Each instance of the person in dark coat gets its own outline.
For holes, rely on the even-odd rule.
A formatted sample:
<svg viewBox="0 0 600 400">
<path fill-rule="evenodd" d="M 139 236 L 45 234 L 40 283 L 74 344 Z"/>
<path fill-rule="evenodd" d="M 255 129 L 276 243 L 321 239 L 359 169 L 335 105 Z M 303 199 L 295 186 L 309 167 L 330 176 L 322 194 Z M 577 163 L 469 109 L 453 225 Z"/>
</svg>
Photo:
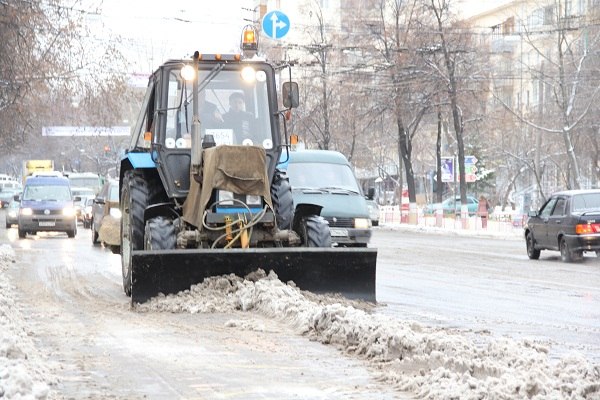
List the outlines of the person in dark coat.
<svg viewBox="0 0 600 400">
<path fill-rule="evenodd" d="M 224 123 L 226 127 L 232 128 L 236 137 L 236 143 L 240 144 L 244 144 L 244 140 L 249 139 L 254 142 L 254 138 L 252 136 L 253 121 L 254 121 L 253 115 L 245 110 L 245 103 L 243 94 L 240 92 L 233 92 L 229 98 L 229 104 L 230 108 L 228 112 L 223 115 Z"/>
</svg>

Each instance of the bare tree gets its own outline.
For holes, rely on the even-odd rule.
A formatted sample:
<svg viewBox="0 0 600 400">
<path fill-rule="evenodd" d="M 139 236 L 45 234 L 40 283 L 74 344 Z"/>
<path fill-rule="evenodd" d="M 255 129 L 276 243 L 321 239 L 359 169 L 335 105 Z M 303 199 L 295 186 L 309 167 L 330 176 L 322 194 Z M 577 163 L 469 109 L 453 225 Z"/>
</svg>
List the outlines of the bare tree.
<svg viewBox="0 0 600 400">
<path fill-rule="evenodd" d="M 496 91 L 495 96 L 516 118 L 536 131 L 536 150 L 534 161 L 529 164 L 538 184 L 538 190 L 542 199 L 545 197 L 542 184 L 543 164 L 553 163 L 558 170 L 566 187 L 575 189 L 581 188 L 584 181 L 580 168 L 581 157 L 589 146 L 593 147 L 596 143 L 597 131 L 591 121 L 597 110 L 597 104 L 600 93 L 600 87 L 590 79 L 598 72 L 598 59 L 600 55 L 600 35 L 592 19 L 573 15 L 567 1 L 558 0 L 547 2 L 539 19 L 522 17 L 522 34 L 528 59 L 540 59 L 537 63 L 523 62 L 523 69 L 531 81 L 531 90 L 536 94 L 532 106 L 521 112 L 520 105 L 508 104 L 502 94 Z M 561 137 L 563 142 L 562 151 L 563 157 L 550 149 L 554 149 L 552 137 Z M 591 151 L 590 157 L 597 153 Z M 544 140 L 547 136 L 551 140 Z"/>
<path fill-rule="evenodd" d="M 110 109 L 106 114 L 112 114 L 118 121 L 120 113 L 115 112 L 115 104 L 120 104 L 125 77 L 123 73 L 124 60 L 111 44 L 104 46 L 92 45 L 88 42 L 91 36 L 84 17 L 95 11 L 85 8 L 78 0 L 68 5 L 59 0 L 0 1 L 0 71 L 0 146 L 12 149 L 10 156 L 5 154 L 4 161 L 15 165 L 6 167 L 14 169 L 20 166 L 19 153 L 21 158 L 31 158 L 39 149 L 47 156 L 60 153 L 60 148 L 44 138 L 39 139 L 44 124 L 82 121 L 90 115 Z M 73 107 L 73 102 L 82 103 L 87 98 L 103 98 L 106 105 L 102 108 L 86 109 Z"/>
<path fill-rule="evenodd" d="M 430 63 L 430 65 L 446 82 L 447 93 L 457 146 L 460 196 L 462 205 L 467 205 L 467 190 L 465 168 L 464 118 L 463 111 L 460 106 L 459 95 L 461 79 L 465 80 L 467 75 L 464 71 L 464 67 L 466 48 L 464 41 L 455 34 L 449 41 L 449 31 L 453 29 L 450 11 L 450 0 L 429 0 L 424 3 L 425 9 L 433 16 L 438 40 L 437 44 L 442 55 L 442 63 Z"/>
</svg>

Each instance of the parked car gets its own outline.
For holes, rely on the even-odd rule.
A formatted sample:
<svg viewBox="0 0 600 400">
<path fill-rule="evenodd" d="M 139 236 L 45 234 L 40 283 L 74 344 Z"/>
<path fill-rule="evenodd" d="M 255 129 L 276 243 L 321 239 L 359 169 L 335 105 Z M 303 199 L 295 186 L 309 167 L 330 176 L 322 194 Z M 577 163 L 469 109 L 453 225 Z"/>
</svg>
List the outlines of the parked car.
<svg viewBox="0 0 600 400">
<path fill-rule="evenodd" d="M 116 180 L 107 180 L 94 200 L 92 207 L 92 214 L 90 227 L 92 231 L 92 243 L 97 245 L 100 241 L 110 248 L 113 253 L 118 253 L 120 249 L 120 235 L 121 213 L 119 206 L 119 182 Z"/>
<path fill-rule="evenodd" d="M 372 225 L 373 226 L 378 226 L 379 224 L 379 220 L 380 210 L 379 206 L 376 201 L 369 199 L 366 200 L 366 201 Z"/>
<path fill-rule="evenodd" d="M 600 189 L 593 190 L 573 190 L 558 192 L 552 195 L 544 205 L 537 211 L 529 211 L 527 223 L 524 228 L 524 235 L 526 242 L 527 254 L 530 259 L 538 259 L 542 250 L 549 250 L 560 251 L 562 261 L 569 262 L 581 259 L 584 252 L 595 252 L 600 258 Z"/>
<path fill-rule="evenodd" d="M 88 198 L 94 198 L 96 194 L 91 188 L 81 187 L 72 187 L 71 192 L 74 199 L 74 205 L 78 222 L 83 222 L 83 208 L 85 207 L 85 203 Z"/>
<path fill-rule="evenodd" d="M 86 198 L 84 201 L 82 211 L 82 218 L 83 226 L 86 230 L 87 229 L 91 227 L 92 216 L 92 212 L 94 199 L 93 197 L 89 198 Z"/>
<path fill-rule="evenodd" d="M 17 225 L 18 223 L 18 216 L 19 212 L 20 202 L 13 199 L 9 204 L 7 209 L 5 218 L 6 226 L 7 229 L 12 227 L 12 225 Z"/>
<path fill-rule="evenodd" d="M 11 201 L 13 201 L 14 196 L 20 193 L 21 189 L 15 188 L 4 187 L 0 189 L 0 207 L 4 208 L 8 207 Z"/>
<path fill-rule="evenodd" d="M 435 203 L 426 205 L 424 209 L 424 214 L 435 214 L 435 210 L 440 206 L 444 214 L 460 214 L 461 210 L 461 200 L 460 196 L 454 196 L 456 197 L 446 199 L 441 203 Z M 478 199 L 472 196 L 467 196 L 467 202 L 468 214 L 471 216 L 476 215 L 478 207 Z"/>
</svg>

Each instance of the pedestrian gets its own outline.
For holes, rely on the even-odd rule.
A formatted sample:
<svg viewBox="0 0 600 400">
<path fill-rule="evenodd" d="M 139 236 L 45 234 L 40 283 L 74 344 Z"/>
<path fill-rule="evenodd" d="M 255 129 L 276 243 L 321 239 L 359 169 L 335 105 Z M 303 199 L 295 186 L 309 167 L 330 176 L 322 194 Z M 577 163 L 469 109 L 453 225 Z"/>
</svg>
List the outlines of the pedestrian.
<svg viewBox="0 0 600 400">
<path fill-rule="evenodd" d="M 485 229 L 487 228 L 487 223 L 489 211 L 489 203 L 485 196 L 481 195 L 480 194 L 478 205 L 477 213 L 478 215 L 481 219 L 482 224 L 482 228 Z"/>
</svg>

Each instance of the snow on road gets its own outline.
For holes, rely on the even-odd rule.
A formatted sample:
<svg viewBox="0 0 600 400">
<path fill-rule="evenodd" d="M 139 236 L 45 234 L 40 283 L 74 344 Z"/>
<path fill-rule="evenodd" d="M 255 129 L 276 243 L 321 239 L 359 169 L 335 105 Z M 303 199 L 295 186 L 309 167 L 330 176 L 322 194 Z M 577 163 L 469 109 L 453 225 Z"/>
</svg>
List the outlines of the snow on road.
<svg viewBox="0 0 600 400">
<path fill-rule="evenodd" d="M 33 339 L 22 316 L 18 305 L 15 301 L 15 290 L 6 277 L 6 271 L 15 258 L 14 250 L 8 245 L 1 245 L 0 250 L 0 399 L 46 399 L 49 394 L 50 386 L 56 382 L 43 358 L 36 350 Z"/>
<path fill-rule="evenodd" d="M 300 291 L 291 284 L 281 283 L 274 274 L 267 275 L 258 272 L 247 279 L 232 276 L 214 277 L 177 295 L 160 296 L 147 303 L 136 307 L 136 312 L 208 313 L 240 310 L 250 313 L 258 313 L 290 325 L 300 334 L 327 345 L 335 346 L 348 355 L 363 359 L 379 371 L 380 378 L 402 391 L 413 393 L 419 398 L 434 399 L 525 399 L 600 399 L 600 366 L 592 364 L 582 356 L 574 353 L 558 361 L 550 360 L 547 355 L 548 349 L 539 343 L 525 340 L 517 341 L 507 338 L 494 338 L 484 334 L 429 327 L 410 321 L 395 320 L 371 313 L 372 305 L 329 296 L 320 296 Z M 14 257 L 14 253 L 10 246 L 1 246 L 0 251 L 0 378 L 0 398 L 13 399 L 41 399 L 52 398 L 52 387 L 56 382 L 44 357 L 38 353 L 34 345 L 35 333 L 29 331 L 15 301 L 16 293 L 4 274 Z M 226 326 L 243 331 L 261 330 L 260 326 L 253 326 L 251 322 L 231 319 Z"/>
</svg>

